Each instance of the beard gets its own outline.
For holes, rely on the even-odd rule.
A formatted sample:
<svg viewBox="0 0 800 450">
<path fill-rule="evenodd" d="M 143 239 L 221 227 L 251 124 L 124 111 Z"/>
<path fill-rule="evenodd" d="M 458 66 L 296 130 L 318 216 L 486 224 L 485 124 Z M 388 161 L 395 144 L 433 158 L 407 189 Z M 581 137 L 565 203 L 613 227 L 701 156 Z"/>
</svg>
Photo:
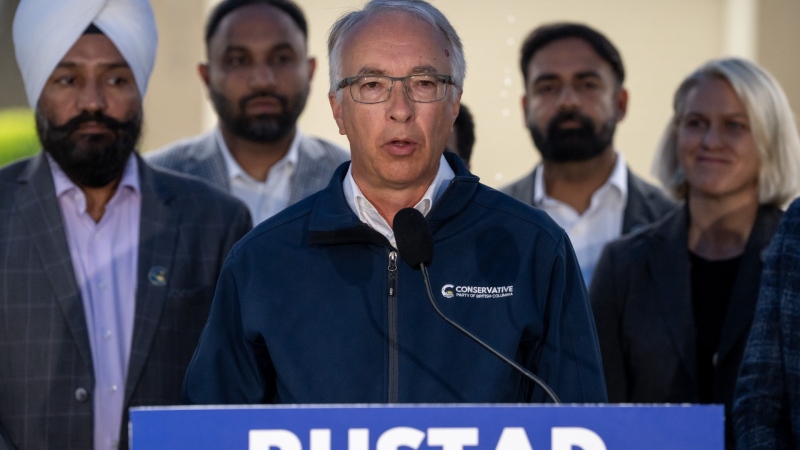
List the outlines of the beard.
<svg viewBox="0 0 800 450">
<path fill-rule="evenodd" d="M 589 160 L 599 155 L 611 145 L 616 126 L 616 119 L 612 116 L 597 129 L 591 118 L 574 111 L 568 111 L 559 113 L 551 119 L 547 126 L 546 134 L 537 126 L 529 123 L 528 127 L 534 142 L 544 160 L 555 162 L 573 162 Z M 577 128 L 561 129 L 560 125 L 567 121 L 576 121 L 581 125 Z"/>
<path fill-rule="evenodd" d="M 237 109 L 232 101 L 219 92 L 213 89 L 209 89 L 210 97 L 221 123 L 234 134 L 249 141 L 264 143 L 273 143 L 287 136 L 294 128 L 297 120 L 305 106 L 309 91 L 308 86 L 291 99 L 273 92 L 261 91 L 246 96 L 239 100 Z M 279 114 L 261 114 L 249 116 L 245 113 L 248 101 L 262 98 L 271 98 L 279 102 L 283 111 Z"/>
<path fill-rule="evenodd" d="M 68 177 L 79 186 L 92 187 L 103 187 L 122 177 L 126 163 L 133 152 L 141 131 L 142 117 L 141 110 L 129 121 L 119 121 L 99 112 L 91 113 L 85 111 L 62 125 L 56 125 L 39 110 L 36 110 L 36 126 L 44 150 L 53 158 Z M 75 138 L 76 132 L 82 124 L 91 121 L 101 123 L 108 128 L 113 136 L 106 134 L 91 134 Z"/>
</svg>

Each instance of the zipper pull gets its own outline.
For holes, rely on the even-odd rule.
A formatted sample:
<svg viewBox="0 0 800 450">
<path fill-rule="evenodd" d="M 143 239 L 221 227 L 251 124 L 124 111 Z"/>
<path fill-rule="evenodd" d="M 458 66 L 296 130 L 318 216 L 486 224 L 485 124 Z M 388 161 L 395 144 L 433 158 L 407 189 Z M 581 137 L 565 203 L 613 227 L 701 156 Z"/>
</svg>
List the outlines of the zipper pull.
<svg viewBox="0 0 800 450">
<path fill-rule="evenodd" d="M 395 296 L 396 281 L 397 261 L 397 252 L 392 250 L 389 254 L 389 264 L 388 268 L 390 277 L 389 296 Z"/>
</svg>

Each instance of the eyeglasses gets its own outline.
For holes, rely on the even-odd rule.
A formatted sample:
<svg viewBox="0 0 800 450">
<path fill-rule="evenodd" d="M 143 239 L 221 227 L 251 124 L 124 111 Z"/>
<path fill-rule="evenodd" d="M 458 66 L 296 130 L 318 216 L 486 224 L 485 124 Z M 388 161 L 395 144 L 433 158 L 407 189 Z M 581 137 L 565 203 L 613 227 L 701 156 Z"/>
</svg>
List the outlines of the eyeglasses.
<svg viewBox="0 0 800 450">
<path fill-rule="evenodd" d="M 337 89 L 342 89 L 349 85 L 352 98 L 358 103 L 373 104 L 388 101 L 396 81 L 401 81 L 407 96 L 411 101 L 421 103 L 429 103 L 439 101 L 445 97 L 448 84 L 454 85 L 452 77 L 447 75 L 429 74 L 427 75 L 412 75 L 404 77 L 372 76 L 358 76 L 345 78 L 338 84 Z"/>
</svg>

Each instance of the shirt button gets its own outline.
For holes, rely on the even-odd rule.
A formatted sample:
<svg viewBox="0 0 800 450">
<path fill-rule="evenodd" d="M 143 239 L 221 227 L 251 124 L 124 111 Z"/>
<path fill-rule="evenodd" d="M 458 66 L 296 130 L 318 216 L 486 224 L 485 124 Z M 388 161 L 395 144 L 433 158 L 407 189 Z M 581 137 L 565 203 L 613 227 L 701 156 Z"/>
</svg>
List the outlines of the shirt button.
<svg viewBox="0 0 800 450">
<path fill-rule="evenodd" d="M 111 338 L 112 334 L 113 333 L 109 330 L 106 330 L 103 335 L 103 339 L 105 340 L 109 340 Z"/>
<path fill-rule="evenodd" d="M 110 388 L 110 392 L 117 392 L 118 388 L 118 386 L 116 385 L 112 385 Z"/>
<path fill-rule="evenodd" d="M 74 396 L 75 398 L 78 402 L 83 403 L 87 401 L 88 397 L 88 391 L 84 388 L 79 388 L 75 390 Z"/>
<path fill-rule="evenodd" d="M 712 357 L 712 364 L 714 368 L 718 367 L 718 359 L 719 357 L 718 352 L 715 352 Z"/>
</svg>

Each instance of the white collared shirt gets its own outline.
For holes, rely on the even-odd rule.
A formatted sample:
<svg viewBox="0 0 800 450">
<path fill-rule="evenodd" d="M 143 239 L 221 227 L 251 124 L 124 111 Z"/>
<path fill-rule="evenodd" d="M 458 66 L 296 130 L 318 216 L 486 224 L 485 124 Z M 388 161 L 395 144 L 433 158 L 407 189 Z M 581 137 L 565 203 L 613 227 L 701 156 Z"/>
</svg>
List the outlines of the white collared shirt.
<svg viewBox="0 0 800 450">
<path fill-rule="evenodd" d="M 543 166 L 537 167 L 534 180 L 534 205 L 548 213 L 553 220 L 567 232 L 576 254 L 586 285 L 590 284 L 597 262 L 606 243 L 619 237 L 622 231 L 624 209 L 627 201 L 628 186 L 627 179 L 627 169 L 624 157 L 618 152 L 616 162 L 611 174 L 605 184 L 595 191 L 591 198 L 590 207 L 581 215 L 569 205 L 548 196 L 545 190 Z"/>
<path fill-rule="evenodd" d="M 344 194 L 350 207 L 360 220 L 386 237 L 393 247 L 397 247 L 392 228 L 363 194 L 352 176 L 352 164 L 343 181 Z M 439 168 L 436 176 L 421 199 L 414 207 L 425 216 L 429 213 L 436 199 L 443 194 L 455 174 L 443 155 L 439 162 Z"/>
<path fill-rule="evenodd" d="M 299 156 L 300 131 L 296 130 L 295 135 L 285 156 L 273 165 L 270 169 L 266 180 L 262 182 L 251 177 L 238 163 L 232 155 L 224 140 L 221 132 L 218 127 L 214 132 L 225 161 L 231 190 L 231 194 L 243 201 L 250 211 L 254 226 L 259 223 L 286 208 L 289 204 L 291 179 L 296 169 Z"/>
</svg>

